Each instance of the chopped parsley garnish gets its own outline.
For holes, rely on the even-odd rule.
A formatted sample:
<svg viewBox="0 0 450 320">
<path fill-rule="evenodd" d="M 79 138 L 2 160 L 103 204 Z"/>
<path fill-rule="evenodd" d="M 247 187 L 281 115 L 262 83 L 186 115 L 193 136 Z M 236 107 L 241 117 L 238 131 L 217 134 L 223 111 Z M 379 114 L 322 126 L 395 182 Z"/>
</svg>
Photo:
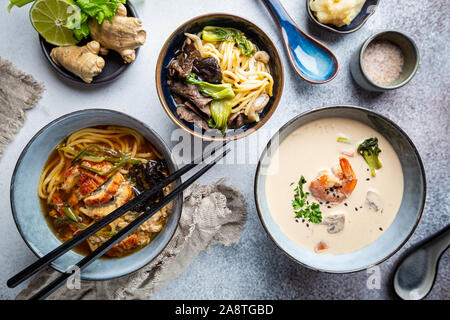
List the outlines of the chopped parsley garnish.
<svg viewBox="0 0 450 320">
<path fill-rule="evenodd" d="M 295 196 L 292 202 L 292 206 L 295 212 L 295 219 L 301 218 L 305 218 L 310 222 L 318 224 L 322 222 L 322 215 L 319 204 L 315 202 L 310 203 L 306 200 L 310 193 L 303 190 L 303 185 L 307 182 L 305 178 L 302 175 L 295 189 Z M 294 183 L 290 184 L 293 185 Z"/>
</svg>

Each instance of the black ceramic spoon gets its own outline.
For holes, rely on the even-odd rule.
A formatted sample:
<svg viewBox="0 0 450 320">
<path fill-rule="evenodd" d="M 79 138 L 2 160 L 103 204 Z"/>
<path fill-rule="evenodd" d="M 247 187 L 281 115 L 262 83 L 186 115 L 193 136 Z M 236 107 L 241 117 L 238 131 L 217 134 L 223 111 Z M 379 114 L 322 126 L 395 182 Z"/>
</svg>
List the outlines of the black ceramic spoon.
<svg viewBox="0 0 450 320">
<path fill-rule="evenodd" d="M 438 262 L 442 254 L 450 245 L 450 225 L 418 247 L 411 253 L 398 265 L 394 278 L 394 289 L 399 297 L 406 300 L 419 300 L 426 296 L 431 289 L 434 283 L 436 275 Z"/>
</svg>

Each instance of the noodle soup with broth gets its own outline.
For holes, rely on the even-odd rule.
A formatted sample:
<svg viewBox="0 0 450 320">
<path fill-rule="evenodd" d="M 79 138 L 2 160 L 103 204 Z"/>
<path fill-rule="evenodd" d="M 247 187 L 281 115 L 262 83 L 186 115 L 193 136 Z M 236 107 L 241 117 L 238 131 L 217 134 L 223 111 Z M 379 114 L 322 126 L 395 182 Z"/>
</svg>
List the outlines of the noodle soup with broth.
<svg viewBox="0 0 450 320">
<path fill-rule="evenodd" d="M 64 243 L 76 234 L 110 213 L 159 181 L 166 177 L 168 173 L 165 160 L 149 141 L 137 132 L 129 128 L 116 126 L 97 126 L 79 130 L 62 141 L 51 154 L 42 172 L 38 187 L 38 194 L 41 200 L 42 208 L 48 224 L 57 237 Z M 121 257 L 132 253 L 150 243 L 165 225 L 170 209 L 169 204 L 144 223 L 135 231 L 107 252 L 106 257 Z M 95 249 L 131 222 L 145 210 L 144 206 L 133 212 L 129 212 L 89 238 L 75 249 L 82 254 L 87 254 Z M 148 206 L 170 191 L 170 187 L 167 187 L 149 201 Z"/>
</svg>

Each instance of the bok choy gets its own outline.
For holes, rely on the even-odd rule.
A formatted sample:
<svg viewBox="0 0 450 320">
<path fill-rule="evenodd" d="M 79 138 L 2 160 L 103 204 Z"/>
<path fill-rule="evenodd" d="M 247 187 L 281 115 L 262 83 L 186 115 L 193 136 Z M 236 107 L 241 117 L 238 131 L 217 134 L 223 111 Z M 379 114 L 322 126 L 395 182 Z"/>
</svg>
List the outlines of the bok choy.
<svg viewBox="0 0 450 320">
<path fill-rule="evenodd" d="M 210 105 L 210 109 L 212 118 L 208 119 L 208 125 L 213 128 L 219 129 L 224 136 L 227 129 L 227 121 L 231 114 L 232 107 L 231 100 L 227 99 L 222 100 L 213 100 Z"/>
<path fill-rule="evenodd" d="M 250 42 L 249 42 L 242 31 L 232 28 L 227 28 L 211 26 L 205 26 L 202 32 L 202 39 L 206 41 L 212 42 L 223 41 L 234 41 L 238 46 L 242 53 L 246 56 L 251 57 L 254 53 L 254 49 Z"/>
<path fill-rule="evenodd" d="M 232 88 L 231 84 L 214 84 L 207 82 L 198 80 L 195 74 L 191 73 L 185 80 L 186 83 L 191 84 L 197 85 L 200 92 L 204 94 L 209 96 L 215 100 L 227 99 L 235 97 L 235 94 Z"/>
</svg>

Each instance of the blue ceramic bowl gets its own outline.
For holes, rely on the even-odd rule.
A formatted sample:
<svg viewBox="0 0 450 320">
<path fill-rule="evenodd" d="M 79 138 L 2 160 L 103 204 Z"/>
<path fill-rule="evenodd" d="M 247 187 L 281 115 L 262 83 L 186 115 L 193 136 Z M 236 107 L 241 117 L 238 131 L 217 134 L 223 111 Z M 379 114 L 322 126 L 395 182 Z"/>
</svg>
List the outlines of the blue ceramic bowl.
<svg viewBox="0 0 450 320">
<path fill-rule="evenodd" d="M 125 114 L 111 110 L 99 109 L 88 109 L 65 115 L 53 121 L 40 130 L 29 142 L 20 156 L 14 171 L 11 184 L 11 205 L 14 220 L 21 235 L 28 246 L 40 258 L 60 245 L 61 241 L 53 234 L 44 217 L 37 192 L 37 188 L 40 175 L 49 155 L 62 140 L 72 133 L 83 128 L 99 125 L 116 125 L 132 128 L 139 132 L 161 152 L 164 156 L 170 172 L 177 171 L 177 166 L 171 156 L 170 150 L 161 137 L 143 123 Z M 91 280 L 105 280 L 125 275 L 137 270 L 151 261 L 163 250 L 173 236 L 179 220 L 181 212 L 182 199 L 180 195 L 174 204 L 173 209 L 164 228 L 152 242 L 141 250 L 122 258 L 100 259 L 95 261 L 82 271 L 82 279 Z M 83 258 L 83 256 L 73 251 L 69 251 L 50 265 L 56 270 L 63 272 Z M 176 185 L 181 182 L 177 180 Z"/>
<path fill-rule="evenodd" d="M 379 263 L 390 257 L 405 244 L 414 231 L 421 217 L 424 206 L 426 193 L 426 182 L 424 169 L 419 153 L 404 131 L 394 123 L 385 117 L 367 109 L 351 106 L 333 106 L 319 109 L 302 114 L 296 117 L 283 126 L 267 145 L 260 158 L 255 177 L 255 199 L 258 213 L 261 221 L 268 234 L 281 250 L 293 259 L 303 265 L 315 270 L 334 273 L 343 273 L 363 270 Z M 277 138 L 280 143 L 292 132 L 301 126 L 312 121 L 330 117 L 339 117 L 356 120 L 369 126 L 384 136 L 391 144 L 400 160 L 404 176 L 404 192 L 400 208 L 392 224 L 376 241 L 361 249 L 347 254 L 334 255 L 316 254 L 299 246 L 286 236 L 274 220 L 269 210 L 265 193 L 265 187 L 266 177 L 263 173 L 270 164 L 271 156 L 276 147 Z"/>
<path fill-rule="evenodd" d="M 351 33 L 361 28 L 369 18 L 369 17 L 373 15 L 378 5 L 380 0 L 366 0 L 365 4 L 357 16 L 352 20 L 350 24 L 340 27 L 330 24 L 324 24 L 319 22 L 311 9 L 309 5 L 309 0 L 306 0 L 307 13 L 311 21 L 321 27 L 334 32 L 344 34 Z"/>
<path fill-rule="evenodd" d="M 214 13 L 193 18 L 182 25 L 174 31 L 165 43 L 159 55 L 155 72 L 157 92 L 164 109 L 173 122 L 181 128 L 194 136 L 210 141 L 222 141 L 238 139 L 244 137 L 257 130 L 265 124 L 274 112 L 280 101 L 284 85 L 284 77 L 282 61 L 274 44 L 266 34 L 261 29 L 251 22 L 243 18 L 232 15 L 220 13 Z M 260 115 L 260 121 L 255 123 L 247 124 L 236 130 L 229 129 L 224 137 L 211 134 L 179 118 L 176 111 L 177 105 L 173 97 L 167 84 L 167 66 L 181 48 L 186 38 L 184 33 L 198 33 L 202 31 L 203 27 L 208 25 L 224 27 L 232 27 L 241 30 L 259 49 L 267 52 L 270 56 L 270 60 L 269 64 L 272 76 L 274 80 L 273 95 L 264 110 Z"/>
</svg>

